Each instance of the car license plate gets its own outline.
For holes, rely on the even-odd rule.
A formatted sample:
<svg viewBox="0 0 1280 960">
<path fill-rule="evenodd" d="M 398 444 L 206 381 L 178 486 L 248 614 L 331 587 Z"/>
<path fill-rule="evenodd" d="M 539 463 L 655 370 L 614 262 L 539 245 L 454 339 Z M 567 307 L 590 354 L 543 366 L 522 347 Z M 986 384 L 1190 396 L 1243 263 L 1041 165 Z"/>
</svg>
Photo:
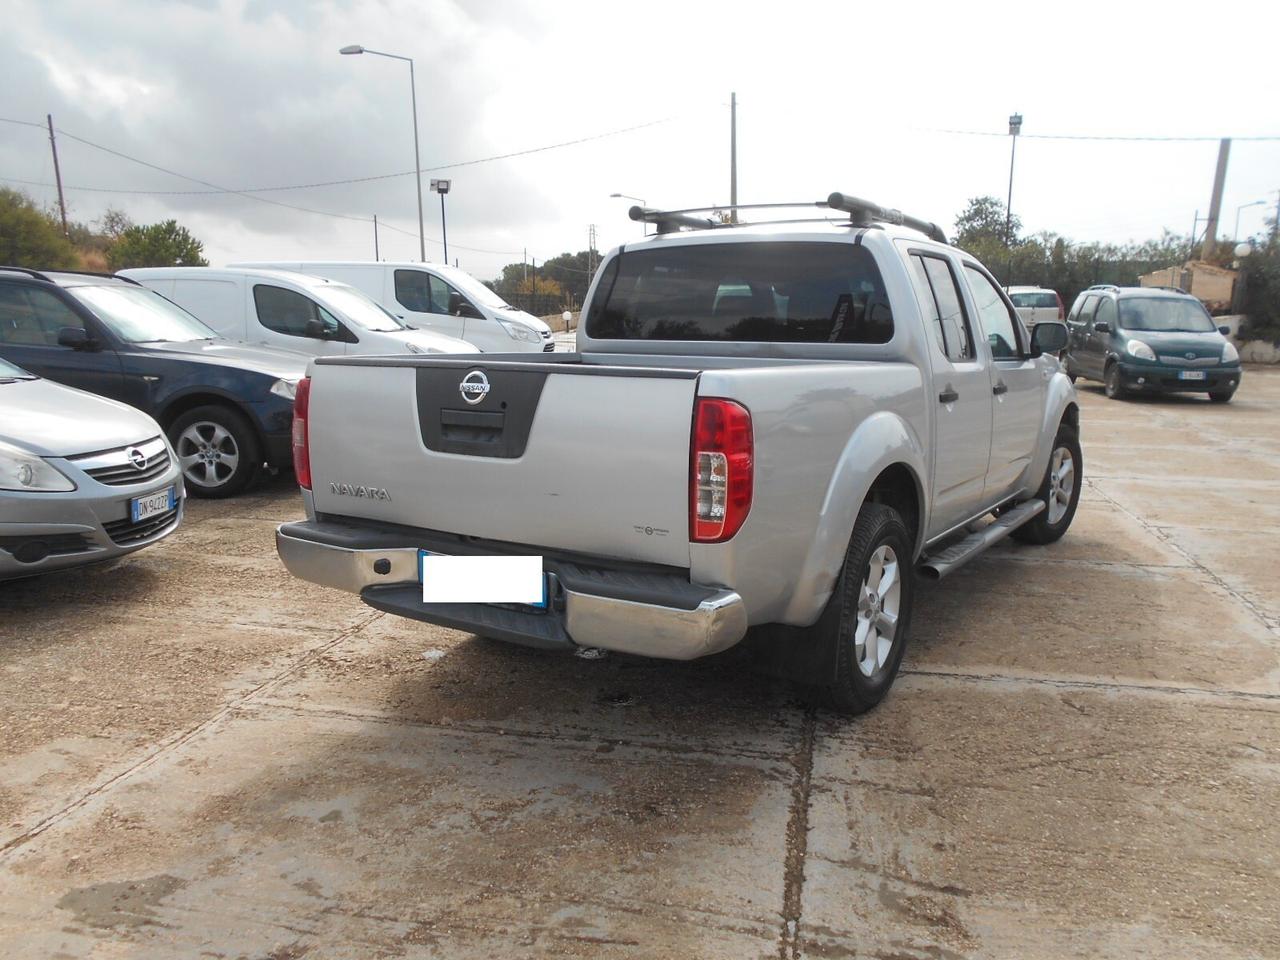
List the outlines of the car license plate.
<svg viewBox="0 0 1280 960">
<path fill-rule="evenodd" d="M 145 496 L 134 498 L 130 501 L 130 513 L 131 521 L 135 523 L 156 515 L 162 514 L 172 510 L 175 505 L 175 488 L 171 486 L 165 490 Z"/>
<path fill-rule="evenodd" d="M 1206 379 L 1206 373 L 1203 371 L 1197 371 L 1185 370 L 1179 372 L 1179 378 L 1183 380 L 1201 381 Z"/>
<path fill-rule="evenodd" d="M 449 556 L 419 550 L 419 573 L 422 586 L 424 603 L 510 603 L 545 609 L 547 605 L 547 586 L 541 556 Z"/>
</svg>

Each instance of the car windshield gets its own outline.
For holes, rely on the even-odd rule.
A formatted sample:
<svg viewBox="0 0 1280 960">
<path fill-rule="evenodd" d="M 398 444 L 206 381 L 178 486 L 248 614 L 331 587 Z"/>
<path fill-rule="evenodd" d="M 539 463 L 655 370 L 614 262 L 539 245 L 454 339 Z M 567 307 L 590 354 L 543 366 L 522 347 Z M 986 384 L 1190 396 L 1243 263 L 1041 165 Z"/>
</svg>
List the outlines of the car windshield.
<svg viewBox="0 0 1280 960">
<path fill-rule="evenodd" d="M 0 383 L 20 380 L 37 379 L 34 375 L 1 358 L 0 359 Z"/>
<path fill-rule="evenodd" d="M 1213 332 L 1216 328 L 1210 316 L 1198 301 L 1168 297 L 1138 297 L 1119 299 L 1120 327 L 1127 330 L 1153 332 Z"/>
<path fill-rule="evenodd" d="M 185 342 L 218 338 L 215 331 L 175 304 L 147 288 L 123 284 L 85 285 L 68 287 L 68 292 L 87 307 L 122 340 L 132 343 L 171 342 Z"/>
<path fill-rule="evenodd" d="M 1057 308 L 1057 299 L 1053 293 L 1037 292 L 1014 292 L 1009 295 L 1015 307 L 1034 308 Z"/>
<path fill-rule="evenodd" d="M 321 302 L 340 314 L 354 325 L 368 331 L 391 331 L 407 329 L 407 325 L 362 293 L 351 286 L 333 284 L 317 287 L 312 291 Z"/>
</svg>

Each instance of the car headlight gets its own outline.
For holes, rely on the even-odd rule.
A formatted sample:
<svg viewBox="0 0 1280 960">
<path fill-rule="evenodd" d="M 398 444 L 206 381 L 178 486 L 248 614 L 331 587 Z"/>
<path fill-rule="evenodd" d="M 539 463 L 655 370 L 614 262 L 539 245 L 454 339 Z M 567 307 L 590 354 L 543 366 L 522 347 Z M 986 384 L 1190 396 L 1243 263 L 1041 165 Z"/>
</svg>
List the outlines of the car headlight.
<svg viewBox="0 0 1280 960">
<path fill-rule="evenodd" d="M 520 341 L 532 343 L 541 343 L 541 338 L 538 331 L 523 324 L 499 320 L 512 338 Z"/>
<path fill-rule="evenodd" d="M 1238 351 L 1234 344 L 1227 342 L 1224 347 L 1221 362 L 1225 364 L 1231 364 L 1239 361 L 1239 356 Z"/>
<path fill-rule="evenodd" d="M 293 401 L 296 395 L 296 390 L 298 381 L 282 378 L 274 382 L 269 390 L 271 394 Z"/>
<path fill-rule="evenodd" d="M 75 484 L 58 470 L 42 458 L 9 444 L 0 442 L 0 490 L 28 492 L 67 492 L 75 489 Z"/>
<path fill-rule="evenodd" d="M 1138 359 L 1152 361 L 1156 361 L 1156 356 L 1150 345 L 1138 340 L 1130 339 L 1126 345 L 1126 352 L 1130 355 Z"/>
</svg>

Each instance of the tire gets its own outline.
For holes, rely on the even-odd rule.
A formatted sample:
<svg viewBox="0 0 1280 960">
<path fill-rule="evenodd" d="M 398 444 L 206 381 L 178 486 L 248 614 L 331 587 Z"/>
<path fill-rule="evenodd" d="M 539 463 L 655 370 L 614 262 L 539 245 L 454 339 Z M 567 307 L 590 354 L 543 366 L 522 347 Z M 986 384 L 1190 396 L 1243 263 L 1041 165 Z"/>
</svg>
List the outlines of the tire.
<svg viewBox="0 0 1280 960">
<path fill-rule="evenodd" d="M 173 421 L 167 432 L 176 453 L 188 492 L 194 496 L 215 499 L 233 496 L 243 491 L 258 476 L 262 463 L 261 447 L 254 429 L 242 414 L 226 406 L 208 405 L 195 408 L 182 414 Z"/>
<path fill-rule="evenodd" d="M 1223 391 L 1210 391 L 1208 395 L 1211 401 L 1218 403 L 1226 403 L 1231 401 L 1235 392 L 1235 388 Z"/>
<path fill-rule="evenodd" d="M 1048 544 L 1056 541 L 1064 535 L 1073 520 L 1078 505 L 1083 476 L 1083 462 L 1076 428 L 1066 423 L 1061 423 L 1057 432 L 1044 478 L 1036 496 L 1046 502 L 1046 509 L 1009 535 L 1017 541 L 1032 544 Z M 1069 466 L 1070 486 L 1065 488 L 1063 466 Z"/>
<path fill-rule="evenodd" d="M 1104 393 L 1110 399 L 1123 399 L 1127 396 L 1127 392 L 1123 385 L 1119 364 L 1113 361 L 1107 365 L 1104 374 Z"/>
<path fill-rule="evenodd" d="M 914 598 L 914 539 L 897 511 L 885 505 L 868 503 L 859 512 L 834 591 L 817 623 L 808 630 L 811 639 L 829 654 L 824 661 L 835 664 L 834 674 L 824 686 L 810 689 L 812 701 L 848 715 L 860 714 L 877 705 L 892 686 L 904 654 Z M 893 617 L 892 633 L 884 638 L 885 614 Z M 888 561 L 892 561 L 892 586 L 880 588 L 890 574 Z M 874 591 L 876 599 L 872 601 L 867 591 Z"/>
</svg>

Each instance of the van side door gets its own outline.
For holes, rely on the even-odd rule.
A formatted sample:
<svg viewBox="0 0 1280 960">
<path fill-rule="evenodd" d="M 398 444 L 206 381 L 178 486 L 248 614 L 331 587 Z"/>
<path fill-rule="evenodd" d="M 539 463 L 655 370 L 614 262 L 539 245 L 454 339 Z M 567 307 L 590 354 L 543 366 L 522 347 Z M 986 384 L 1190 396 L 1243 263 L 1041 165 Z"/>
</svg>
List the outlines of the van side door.
<svg viewBox="0 0 1280 960">
<path fill-rule="evenodd" d="M 980 508 L 990 451 L 992 399 L 987 361 L 977 350 L 973 329 L 960 289 L 957 264 L 944 253 L 926 249 L 909 249 L 907 258 L 910 274 L 927 331 L 933 380 L 926 400 L 934 407 L 932 504 L 927 538 L 936 536 L 970 519 Z"/>
<path fill-rule="evenodd" d="M 258 333 L 263 343 L 316 356 L 345 354 L 350 344 L 359 342 L 353 333 L 327 310 L 310 298 L 294 290 L 267 283 L 255 283 L 252 290 L 254 313 L 259 328 Z"/>
<path fill-rule="evenodd" d="M 428 329 L 457 338 L 463 338 L 465 319 L 452 313 L 449 308 L 449 284 L 425 270 L 414 268 L 396 268 L 393 277 L 395 306 L 392 310 L 412 325 Z"/>
<path fill-rule="evenodd" d="M 990 388 L 993 400 L 990 456 L 986 479 L 984 506 L 993 504 L 1013 492 L 1032 459 L 1038 443 L 1047 378 L 1039 362 L 1030 358 L 1026 332 L 1011 303 L 991 276 L 974 262 L 965 261 L 964 272 L 976 315 L 984 334 L 985 346 L 990 358 Z"/>
</svg>

